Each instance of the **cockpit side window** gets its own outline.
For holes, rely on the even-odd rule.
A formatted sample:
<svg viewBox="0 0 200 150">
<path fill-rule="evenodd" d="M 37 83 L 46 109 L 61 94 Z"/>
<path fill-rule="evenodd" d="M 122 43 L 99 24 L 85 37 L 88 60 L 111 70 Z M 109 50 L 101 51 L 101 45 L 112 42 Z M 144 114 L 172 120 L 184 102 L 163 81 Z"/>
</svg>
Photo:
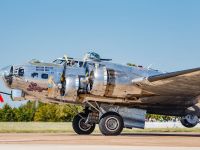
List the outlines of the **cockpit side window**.
<svg viewBox="0 0 200 150">
<path fill-rule="evenodd" d="M 41 78 L 44 79 L 48 79 L 48 74 L 44 73 L 42 75 L 41 73 Z"/>
<path fill-rule="evenodd" d="M 23 68 L 19 68 L 18 75 L 22 77 L 24 76 L 24 69 Z"/>
<path fill-rule="evenodd" d="M 38 78 L 38 73 L 35 72 L 31 74 L 31 77 L 36 78 Z"/>
</svg>

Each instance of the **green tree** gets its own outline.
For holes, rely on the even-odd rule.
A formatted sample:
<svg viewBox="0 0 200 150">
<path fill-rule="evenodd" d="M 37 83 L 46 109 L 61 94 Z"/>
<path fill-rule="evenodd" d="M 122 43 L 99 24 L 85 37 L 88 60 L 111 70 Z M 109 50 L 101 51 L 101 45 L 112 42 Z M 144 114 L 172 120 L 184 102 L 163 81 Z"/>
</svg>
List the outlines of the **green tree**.
<svg viewBox="0 0 200 150">
<path fill-rule="evenodd" d="M 23 122 L 33 121 L 33 120 L 35 113 L 36 109 L 35 108 L 35 103 L 33 102 L 27 102 L 27 104 L 20 107 L 14 111 L 16 115 L 17 121 L 22 121 L 20 122 L 24 121 Z"/>
<path fill-rule="evenodd" d="M 79 106 L 75 106 L 68 104 L 64 105 L 57 105 L 56 116 L 57 121 L 61 121 L 63 122 L 68 121 L 72 121 L 73 117 L 78 113 L 76 112 L 80 112 L 82 109 L 83 108 Z"/>
<path fill-rule="evenodd" d="M 82 107 L 80 107 L 68 105 L 49 104 L 46 104 L 42 105 L 36 110 L 34 118 L 34 121 L 41 121 L 58 122 L 62 122 L 71 121 L 76 114 L 76 112 L 82 110 Z"/>
<path fill-rule="evenodd" d="M 147 114 L 146 118 L 149 120 L 151 117 L 151 119 L 155 119 L 157 121 L 162 121 L 160 122 L 164 121 L 168 121 L 173 120 L 177 117 L 171 116 L 160 115 L 152 114 Z"/>
<path fill-rule="evenodd" d="M 15 113 L 13 109 L 7 104 L 5 105 L 4 106 L 1 111 L 1 121 L 6 122 L 17 121 Z"/>
<path fill-rule="evenodd" d="M 57 109 L 55 104 L 47 104 L 43 105 L 37 109 L 34 117 L 34 121 L 40 121 L 55 122 L 57 120 L 56 117 L 56 109 Z"/>
<path fill-rule="evenodd" d="M 127 63 L 127 66 L 138 66 L 135 64 L 131 63 Z"/>
</svg>

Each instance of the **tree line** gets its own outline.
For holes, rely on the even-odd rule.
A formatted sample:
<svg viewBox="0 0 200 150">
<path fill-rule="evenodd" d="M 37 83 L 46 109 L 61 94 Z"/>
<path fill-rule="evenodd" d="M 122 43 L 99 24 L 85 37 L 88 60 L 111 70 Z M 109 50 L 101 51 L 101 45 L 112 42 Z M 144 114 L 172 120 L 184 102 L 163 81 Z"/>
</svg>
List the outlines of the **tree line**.
<svg viewBox="0 0 200 150">
<path fill-rule="evenodd" d="M 13 108 L 7 104 L 4 105 L 3 108 L 0 109 L 0 121 L 3 122 L 28 122 L 35 121 L 54 122 L 70 122 L 76 114 L 76 112 L 81 110 L 82 108 L 79 106 L 63 105 L 53 104 L 49 104 L 39 103 L 36 107 L 36 103 L 34 102 L 28 102 L 28 103 L 18 108 Z"/>
<path fill-rule="evenodd" d="M 68 122 L 72 121 L 73 117 L 84 108 L 80 107 L 82 106 L 76 106 L 68 104 L 61 105 L 55 104 L 50 104 L 38 103 L 37 107 L 35 102 L 27 102 L 27 104 L 23 105 L 22 106 L 17 108 L 13 108 L 7 104 L 3 106 L 4 107 L 0 109 L 0 122 L 30 122 L 34 121 L 47 122 Z M 150 114 L 149 113 L 146 117 L 147 120 L 150 121 L 166 121 L 173 120 L 177 119 L 175 117 L 158 115 Z"/>
</svg>

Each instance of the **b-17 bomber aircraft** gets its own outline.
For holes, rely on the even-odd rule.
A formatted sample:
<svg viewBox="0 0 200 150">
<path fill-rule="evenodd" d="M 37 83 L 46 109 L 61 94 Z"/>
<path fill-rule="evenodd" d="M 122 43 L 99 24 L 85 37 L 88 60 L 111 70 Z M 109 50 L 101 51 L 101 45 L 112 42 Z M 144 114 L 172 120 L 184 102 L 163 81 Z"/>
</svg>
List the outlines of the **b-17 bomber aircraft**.
<svg viewBox="0 0 200 150">
<path fill-rule="evenodd" d="M 57 59 L 51 63 L 47 63 L 36 60 L 32 60 L 26 64 L 20 65 L 12 65 L 1 70 L 1 76 L 6 84 L 11 90 L 11 96 L 13 100 L 38 100 L 47 103 L 59 103 L 57 104 L 67 103 L 78 104 L 84 106 L 83 112 L 77 114 L 74 118 L 72 124 L 74 130 L 77 134 L 84 135 L 90 134 L 94 131 L 96 124 L 99 124 L 99 129 L 103 135 L 118 135 L 122 132 L 123 128 L 145 128 L 145 119 L 146 113 L 153 114 L 167 115 L 180 117 L 182 125 L 189 128 L 194 127 L 199 123 L 200 113 L 200 68 L 191 69 L 182 71 L 167 73 L 152 69 L 139 66 L 129 66 L 112 63 L 110 59 L 103 59 L 96 53 L 90 52 L 85 55 L 83 60 L 74 59 L 66 56 L 62 58 Z"/>
</svg>

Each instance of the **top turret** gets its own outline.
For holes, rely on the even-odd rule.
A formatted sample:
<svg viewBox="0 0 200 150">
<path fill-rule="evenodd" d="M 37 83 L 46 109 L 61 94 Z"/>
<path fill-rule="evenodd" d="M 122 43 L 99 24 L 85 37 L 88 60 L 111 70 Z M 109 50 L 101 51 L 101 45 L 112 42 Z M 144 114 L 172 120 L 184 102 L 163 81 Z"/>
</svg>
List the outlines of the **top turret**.
<svg viewBox="0 0 200 150">
<path fill-rule="evenodd" d="M 98 54 L 94 52 L 89 52 L 85 54 L 84 57 L 84 61 L 95 61 L 99 62 L 104 61 L 110 61 L 113 59 L 102 59 L 99 54 Z"/>
</svg>

